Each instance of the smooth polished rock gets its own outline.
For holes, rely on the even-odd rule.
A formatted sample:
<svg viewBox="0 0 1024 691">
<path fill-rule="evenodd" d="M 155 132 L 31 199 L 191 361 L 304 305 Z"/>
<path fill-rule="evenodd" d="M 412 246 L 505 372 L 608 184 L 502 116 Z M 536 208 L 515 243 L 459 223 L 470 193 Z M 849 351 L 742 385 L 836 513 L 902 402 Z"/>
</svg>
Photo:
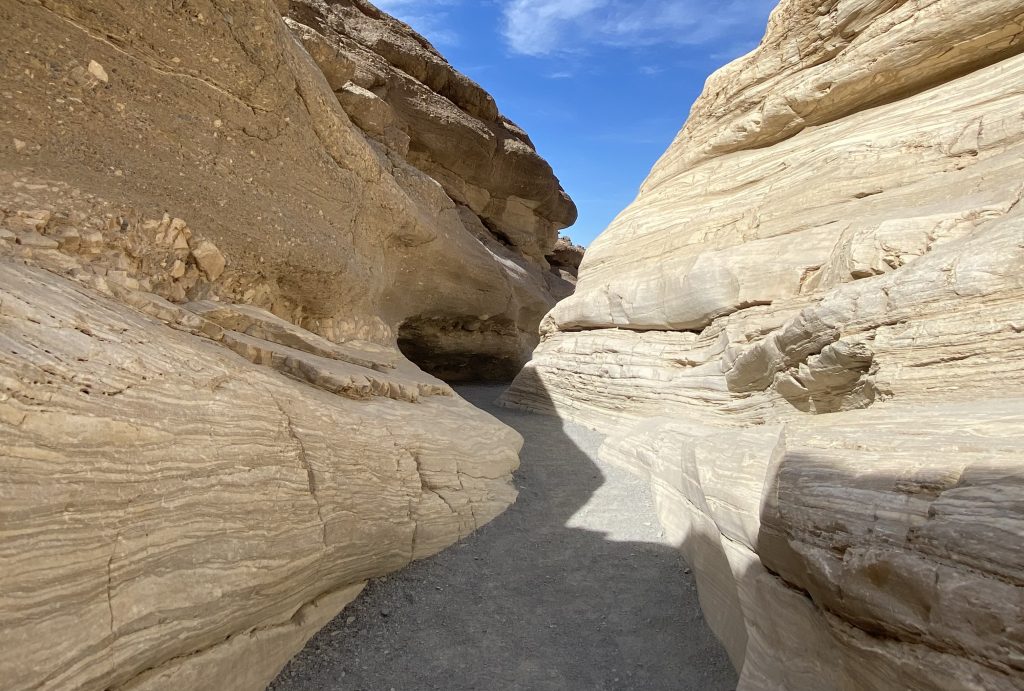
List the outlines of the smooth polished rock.
<svg viewBox="0 0 1024 691">
<path fill-rule="evenodd" d="M 208 334 L 187 332 L 41 269 L 0 261 L 0 458 L 0 575 L 0 676 L 8 688 L 169 688 L 187 678 L 202 680 L 198 688 L 261 688 L 316 630 L 354 596 L 365 581 L 440 550 L 499 514 L 516 497 L 510 481 L 521 442 L 519 435 L 453 395 L 420 396 L 414 387 L 370 385 L 378 371 L 364 368 L 368 384 L 357 400 L 307 374 L 306 382 L 239 357 Z M 351 368 L 356 366 L 308 354 L 311 361 Z M 436 387 L 428 376 L 418 389 Z M 285 347 L 263 342 L 275 354 Z"/>
<path fill-rule="evenodd" d="M 1004 0 L 971 3 L 784 0 L 775 11 L 761 47 L 713 75 L 680 135 L 655 167 L 636 200 L 586 252 L 575 292 L 542 321 L 542 343 L 505 398 L 505 404 L 565 416 L 611 433 L 602 456 L 650 477 L 663 523 L 695 569 L 706 616 L 741 672 L 741 690 L 1023 689 L 1024 647 L 1020 625 L 1024 592 L 1024 478 L 1018 439 L 1024 437 L 1024 191 L 1019 173 L 1024 144 L 1020 104 L 1024 95 L 1024 6 Z"/>
<path fill-rule="evenodd" d="M 358 74 L 299 40 L 280 12 L 301 4 L 255 0 L 148 4 L 91 0 L 73 3 L 0 3 L 5 98 L 0 98 L 0 155 L 0 631 L 0 686 L 13 689 L 262 688 L 318 628 L 356 595 L 363 583 L 451 545 L 500 513 L 516 498 L 511 482 L 520 436 L 453 395 L 449 387 L 408 360 L 397 347 L 423 323 L 455 324 L 428 355 L 443 362 L 484 350 L 508 369 L 527 359 L 542 315 L 554 304 L 554 279 L 544 258 L 576 211 L 523 132 L 500 117 L 492 99 L 425 47 L 421 48 L 467 96 L 446 110 L 396 117 L 372 89 L 342 88 Z M 465 189 L 480 213 L 450 195 L 459 185 L 409 155 L 409 143 L 457 141 L 463 130 L 445 119 L 457 111 L 504 130 L 509 141 L 474 163 L 477 176 Z M 423 39 L 366 4 L 376 23 L 412 44 Z M 390 80 L 406 83 L 402 54 L 375 58 Z M 490 162 L 504 171 L 498 191 L 480 171 Z M 353 55 L 368 56 L 371 48 L 332 34 Z"/>
</svg>

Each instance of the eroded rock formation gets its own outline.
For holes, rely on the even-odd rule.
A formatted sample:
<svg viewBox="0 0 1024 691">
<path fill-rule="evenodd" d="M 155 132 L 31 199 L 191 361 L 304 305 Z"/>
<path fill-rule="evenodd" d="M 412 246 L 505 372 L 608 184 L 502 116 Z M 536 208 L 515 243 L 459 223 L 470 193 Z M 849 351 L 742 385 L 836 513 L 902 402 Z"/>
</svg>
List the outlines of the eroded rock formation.
<svg viewBox="0 0 1024 691">
<path fill-rule="evenodd" d="M 0 260 L 0 323 L 3 447 L 0 604 L 2 615 L 0 670 L 6 688 L 262 688 L 304 641 L 358 593 L 364 582 L 441 549 L 501 512 L 514 498 L 509 475 L 517 464 L 518 435 L 452 395 L 447 386 L 407 365 L 396 366 L 370 351 L 358 355 L 376 368 L 353 364 L 353 348 L 324 353 L 327 342 L 258 310 L 177 306 L 145 293 L 125 294 L 117 301 L 39 268 Z"/>
<path fill-rule="evenodd" d="M 237 0 L 158 9 L 100 0 L 85 3 L 7 2 L 0 9 L 11 39 L 2 48 L 7 71 L 2 102 L 4 170 L 29 184 L 58 181 L 109 200 L 116 208 L 101 210 L 127 222 L 127 235 L 143 220 L 169 211 L 214 244 L 228 261 L 216 288 L 226 300 L 256 305 L 332 339 L 357 337 L 393 346 L 403 323 L 482 324 L 476 333 L 496 336 L 510 368 L 525 362 L 536 341 L 536 324 L 564 290 L 545 263 L 561 229 L 575 220 L 575 209 L 523 131 L 501 116 L 489 94 L 455 70 L 409 28 L 362 2 L 291 2 L 283 23 L 279 7 L 269 0 Z M 160 293 L 177 300 L 205 298 L 207 290 L 181 278 Z M 467 342 L 460 332 L 452 349 L 457 355 Z M 157 279 L 127 266 L 131 277 Z"/>
<path fill-rule="evenodd" d="M 586 250 L 581 246 L 575 245 L 569 237 L 560 237 L 551 253 L 546 258 L 550 266 L 550 271 L 565 282 L 561 284 L 555 283 L 561 288 L 553 288 L 553 291 L 560 300 L 572 294 L 578 281 L 579 269 Z"/>
<path fill-rule="evenodd" d="M 363 3 L 278 3 L 267 0 L 207 0 L 185 3 L 59 2 L 0 0 L 0 64 L 0 571 L 0 684 L 6 689 L 259 689 L 324 621 L 355 596 L 365 581 L 440 550 L 497 515 L 515 498 L 511 480 L 521 439 L 404 358 L 397 345 L 404 333 L 440 323 L 433 358 L 483 353 L 507 371 L 529 351 L 539 318 L 554 302 L 546 257 L 575 210 L 524 134 L 499 115 L 490 97 L 452 69 L 412 31 Z"/>
<path fill-rule="evenodd" d="M 544 321 L 542 345 L 505 399 L 510 404 L 571 417 L 613 433 L 601 453 L 652 477 L 662 519 L 696 569 L 706 615 L 741 671 L 741 689 L 1024 689 L 1024 475 L 1020 439 L 1024 437 L 1024 118 L 1024 8 L 1017 2 L 783 0 L 759 49 L 713 75 L 677 140 L 655 167 L 636 200 L 587 251 L 575 296 L 558 305 Z"/>
<path fill-rule="evenodd" d="M 425 288 L 448 304 L 438 305 L 436 298 L 410 310 L 407 290 L 423 290 L 424 272 L 418 266 L 414 271 L 417 284 L 396 286 L 394 302 L 400 311 L 399 344 L 407 355 L 429 371 L 451 381 L 474 379 L 510 380 L 519 371 L 537 342 L 536 325 L 556 300 L 572 293 L 572 284 L 556 272 L 548 272 L 547 256 L 553 253 L 559 230 L 576 221 L 576 210 L 545 161 L 538 156 L 526 132 L 501 115 L 492 97 L 468 78 L 454 70 L 420 35 L 363 0 L 290 0 L 285 21 L 321 69 L 343 108 L 379 154 L 394 164 L 422 172 L 443 190 L 455 230 L 472 238 L 474 255 L 456 252 L 437 258 L 457 274 L 468 263 L 487 264 L 488 291 L 503 290 L 504 305 L 451 295 L 451 285 Z M 412 261 L 423 261 L 420 243 L 415 243 Z"/>
</svg>

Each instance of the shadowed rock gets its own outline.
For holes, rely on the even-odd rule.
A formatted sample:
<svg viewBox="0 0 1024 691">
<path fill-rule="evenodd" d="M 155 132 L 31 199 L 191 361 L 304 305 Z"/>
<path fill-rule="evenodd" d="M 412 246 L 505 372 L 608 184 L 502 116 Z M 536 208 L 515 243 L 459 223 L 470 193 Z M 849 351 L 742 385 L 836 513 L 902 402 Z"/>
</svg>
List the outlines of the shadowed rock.
<svg viewBox="0 0 1024 691">
<path fill-rule="evenodd" d="M 1024 435 L 1024 223 L 1019 163 L 1024 152 L 1024 125 L 1019 112 L 1024 90 L 1024 7 L 1008 0 L 911 2 L 786 0 L 775 10 L 761 47 L 711 76 L 684 129 L 653 170 L 637 198 L 587 250 L 576 292 L 542 321 L 543 342 L 506 396 L 505 404 L 562 415 L 611 433 L 601 455 L 650 477 L 663 523 L 696 570 L 705 612 L 740 673 L 740 690 L 1022 689 L 1021 570 L 1024 483 L 1015 439 Z"/>
</svg>

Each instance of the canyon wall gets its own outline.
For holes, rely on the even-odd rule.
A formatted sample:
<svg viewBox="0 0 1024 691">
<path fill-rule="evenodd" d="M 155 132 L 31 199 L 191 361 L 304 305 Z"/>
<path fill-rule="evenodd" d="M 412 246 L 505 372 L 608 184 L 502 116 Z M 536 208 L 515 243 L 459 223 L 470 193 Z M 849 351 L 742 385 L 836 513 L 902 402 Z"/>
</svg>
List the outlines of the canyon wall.
<svg viewBox="0 0 1024 691">
<path fill-rule="evenodd" d="M 365 3 L 210 0 L 153 4 L 105 0 L 0 0 L 0 64 L 0 629 L 0 678 L 5 689 L 261 689 L 306 639 L 351 600 L 366 582 L 440 550 L 496 516 L 516 498 L 510 475 L 518 465 L 519 435 L 457 398 L 447 384 L 405 359 L 399 344 L 428 368 L 451 378 L 505 376 L 529 355 L 541 317 L 571 285 L 554 276 L 545 258 L 576 211 L 523 132 L 499 114 L 491 97 L 448 65 L 419 35 Z"/>
<path fill-rule="evenodd" d="M 492 96 L 454 69 L 420 35 L 363 0 L 294 0 L 280 3 L 287 11 L 286 23 L 320 68 L 344 110 L 378 153 L 395 165 L 424 173 L 432 186 L 440 186 L 447 226 L 442 232 L 461 235 L 459 242 L 438 242 L 439 255 L 432 258 L 422 239 L 408 243 L 390 292 L 382 303 L 398 326 L 397 337 L 404 352 L 426 370 L 449 381 L 488 379 L 508 381 L 519 371 L 538 342 L 536 325 L 556 301 L 572 293 L 572 283 L 548 271 L 560 230 L 576 222 L 576 209 L 523 130 L 500 114 Z M 434 281 L 434 267 L 441 264 L 448 280 Z"/>
<path fill-rule="evenodd" d="M 228 259 L 217 280 L 154 273 L 153 267 L 125 266 L 130 278 L 151 280 L 150 290 L 176 301 L 203 299 L 213 291 L 226 300 L 259 306 L 331 340 L 360 339 L 390 346 L 423 333 L 433 338 L 440 352 L 423 354 L 429 364 L 453 377 L 481 378 L 514 376 L 537 342 L 536 325 L 566 287 L 547 269 L 560 229 L 575 221 L 575 208 L 524 132 L 500 114 L 491 96 L 447 64 L 420 35 L 360 0 L 272 2 L 268 0 L 209 1 L 154 9 L 116 0 L 70 3 L 5 1 L 0 11 L 11 38 L 0 50 L 6 69 L 0 106 L 6 197 L 14 180 L 33 186 L 56 181 L 69 184 L 81 197 L 52 210 L 80 230 L 94 218 L 113 217 L 111 232 L 130 238 L 142 222 L 166 214 L 183 220 Z"/>
<path fill-rule="evenodd" d="M 1024 689 L 1024 312 L 1024 54 L 1024 6 L 1009 0 L 962 3 L 949 0 L 782 0 L 758 49 L 711 76 L 685 127 L 651 173 L 636 199 L 587 251 L 576 292 L 544 318 L 542 344 L 505 398 L 505 404 L 564 416 L 610 432 L 602 455 L 650 477 L 663 522 L 695 569 L 706 616 L 741 672 L 741 689 Z"/>
</svg>

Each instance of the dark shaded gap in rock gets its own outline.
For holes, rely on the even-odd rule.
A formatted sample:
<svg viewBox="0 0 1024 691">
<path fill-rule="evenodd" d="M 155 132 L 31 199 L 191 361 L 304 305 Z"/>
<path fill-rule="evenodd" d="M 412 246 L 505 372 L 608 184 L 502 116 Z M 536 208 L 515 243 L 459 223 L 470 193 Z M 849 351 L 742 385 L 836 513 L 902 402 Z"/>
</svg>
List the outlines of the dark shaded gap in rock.
<svg viewBox="0 0 1024 691">
<path fill-rule="evenodd" d="M 399 327 L 398 346 L 405 357 L 430 374 L 448 383 L 464 383 L 481 382 L 510 383 L 522 367 L 522 355 L 519 351 L 519 335 L 515 324 L 506 319 L 482 320 L 471 317 L 456 317 L 411 318 Z"/>
</svg>

